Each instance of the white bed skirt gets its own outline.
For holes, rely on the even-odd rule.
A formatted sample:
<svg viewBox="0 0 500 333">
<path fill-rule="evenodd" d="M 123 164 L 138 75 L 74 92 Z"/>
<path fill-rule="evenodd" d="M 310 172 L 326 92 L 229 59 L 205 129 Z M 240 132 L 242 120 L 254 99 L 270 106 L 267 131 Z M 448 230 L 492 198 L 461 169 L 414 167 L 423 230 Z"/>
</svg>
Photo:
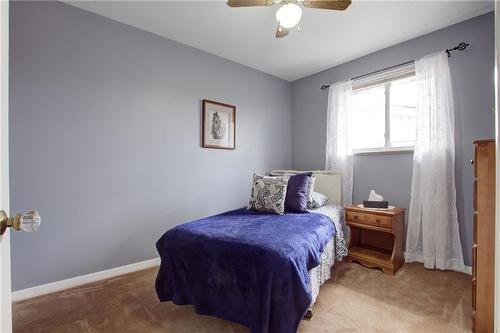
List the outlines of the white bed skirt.
<svg viewBox="0 0 500 333">
<path fill-rule="evenodd" d="M 331 275 L 331 268 L 335 262 L 335 242 L 333 237 L 326 245 L 323 252 L 321 256 L 321 260 L 320 264 L 316 267 L 309 271 L 311 292 L 312 292 L 312 299 L 311 304 L 309 308 L 312 308 L 316 300 L 319 293 L 320 287 L 323 283 L 330 279 Z"/>
</svg>

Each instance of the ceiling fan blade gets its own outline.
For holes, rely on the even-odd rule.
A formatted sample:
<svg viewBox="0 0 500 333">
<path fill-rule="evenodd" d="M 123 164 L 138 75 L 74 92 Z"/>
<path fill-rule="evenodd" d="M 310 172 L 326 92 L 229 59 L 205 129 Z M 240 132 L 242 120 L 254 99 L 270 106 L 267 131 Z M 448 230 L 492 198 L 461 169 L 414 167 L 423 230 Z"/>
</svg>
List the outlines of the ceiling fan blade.
<svg viewBox="0 0 500 333">
<path fill-rule="evenodd" d="M 228 0 L 227 5 L 230 7 L 245 7 L 264 6 L 269 6 L 273 4 L 272 0 Z"/>
<path fill-rule="evenodd" d="M 322 9 L 337 10 L 344 10 L 348 8 L 350 6 L 351 2 L 350 0 L 306 0 L 302 2 L 305 7 Z"/>
<path fill-rule="evenodd" d="M 288 35 L 290 31 L 289 29 L 282 27 L 278 22 L 278 25 L 275 36 L 277 38 L 282 38 Z"/>
</svg>

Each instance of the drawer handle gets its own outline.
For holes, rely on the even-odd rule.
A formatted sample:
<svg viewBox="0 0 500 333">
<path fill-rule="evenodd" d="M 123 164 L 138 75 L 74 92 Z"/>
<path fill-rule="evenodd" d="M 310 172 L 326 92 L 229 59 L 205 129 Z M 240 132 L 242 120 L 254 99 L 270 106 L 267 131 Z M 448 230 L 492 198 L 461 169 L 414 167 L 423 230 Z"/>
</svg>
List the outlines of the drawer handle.
<svg viewBox="0 0 500 333">
<path fill-rule="evenodd" d="M 358 216 L 354 216 L 354 219 L 357 220 L 358 218 Z"/>
<path fill-rule="evenodd" d="M 377 224 L 378 223 L 381 223 L 381 220 L 380 219 L 376 219 Z"/>
</svg>

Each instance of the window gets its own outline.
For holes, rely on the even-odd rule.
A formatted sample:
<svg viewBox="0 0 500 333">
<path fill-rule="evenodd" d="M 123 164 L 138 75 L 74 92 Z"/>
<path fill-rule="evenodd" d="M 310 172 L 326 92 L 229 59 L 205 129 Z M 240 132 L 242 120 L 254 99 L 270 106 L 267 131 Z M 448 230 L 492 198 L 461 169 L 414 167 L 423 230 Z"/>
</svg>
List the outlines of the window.
<svg viewBox="0 0 500 333">
<path fill-rule="evenodd" d="M 355 82 L 352 100 L 352 121 L 351 142 L 354 153 L 412 149 L 416 138 L 416 120 L 417 88 L 414 74 L 408 75 L 408 73 L 402 77 L 381 81 L 379 77 L 375 84 L 361 84 Z"/>
</svg>

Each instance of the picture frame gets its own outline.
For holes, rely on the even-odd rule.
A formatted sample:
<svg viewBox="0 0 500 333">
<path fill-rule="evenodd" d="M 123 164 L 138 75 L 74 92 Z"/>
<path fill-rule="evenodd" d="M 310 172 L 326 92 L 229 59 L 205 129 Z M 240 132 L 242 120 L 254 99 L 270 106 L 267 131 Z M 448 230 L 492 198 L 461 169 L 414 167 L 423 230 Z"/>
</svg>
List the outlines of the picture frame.
<svg viewBox="0 0 500 333">
<path fill-rule="evenodd" d="M 206 148 L 235 150 L 236 132 L 236 106 L 205 99 L 202 100 L 202 147 Z"/>
</svg>

